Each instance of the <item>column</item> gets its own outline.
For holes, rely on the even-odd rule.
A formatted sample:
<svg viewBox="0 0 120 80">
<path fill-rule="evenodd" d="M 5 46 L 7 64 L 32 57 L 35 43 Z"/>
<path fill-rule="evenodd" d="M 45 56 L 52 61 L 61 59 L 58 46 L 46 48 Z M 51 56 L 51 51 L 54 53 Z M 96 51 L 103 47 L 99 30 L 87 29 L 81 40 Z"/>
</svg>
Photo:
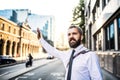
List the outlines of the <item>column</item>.
<svg viewBox="0 0 120 80">
<path fill-rule="evenodd" d="M 13 46 L 12 42 L 10 42 L 9 53 L 10 56 L 14 56 L 12 54 L 12 44 Z"/>
<path fill-rule="evenodd" d="M 88 28 L 88 47 L 90 50 L 90 40 L 91 42 L 90 38 L 91 34 L 90 33 L 90 25 Z"/>
<path fill-rule="evenodd" d="M 105 32 L 104 28 L 101 29 L 102 37 L 102 44 L 101 42 L 102 46 L 102 51 L 105 51 Z"/>
<path fill-rule="evenodd" d="M 17 43 L 15 43 L 14 50 L 14 56 L 17 57 Z"/>
<path fill-rule="evenodd" d="M 118 36 L 117 23 L 117 19 L 114 20 L 114 25 L 115 37 L 115 50 L 118 50 Z"/>
<path fill-rule="evenodd" d="M 21 47 L 21 43 L 19 43 L 18 46 L 18 53 L 20 56 L 21 58 L 22 56 Z"/>
<path fill-rule="evenodd" d="M 96 45 L 97 52 L 99 49 L 98 43 L 99 41 L 99 36 L 100 35 L 96 34 L 97 38 Z"/>
<path fill-rule="evenodd" d="M 6 43 L 7 45 L 6 41 L 6 39 L 3 43 L 3 55 L 6 55 Z"/>
<path fill-rule="evenodd" d="M 92 36 L 92 50 L 95 50 L 95 41 L 93 35 Z"/>
<path fill-rule="evenodd" d="M 102 11 L 102 1 L 104 0 L 100 0 L 100 14 Z"/>
</svg>

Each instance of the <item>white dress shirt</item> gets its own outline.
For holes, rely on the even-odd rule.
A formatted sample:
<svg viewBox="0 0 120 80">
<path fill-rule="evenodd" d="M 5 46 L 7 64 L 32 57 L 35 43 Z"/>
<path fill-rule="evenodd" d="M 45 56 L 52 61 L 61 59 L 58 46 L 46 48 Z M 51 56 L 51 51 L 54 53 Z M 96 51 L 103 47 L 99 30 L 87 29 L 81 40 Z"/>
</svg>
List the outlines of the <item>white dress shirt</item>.
<svg viewBox="0 0 120 80">
<path fill-rule="evenodd" d="M 81 54 L 78 56 L 74 58 L 72 66 L 71 80 L 102 80 L 102 76 L 100 67 L 98 58 L 96 54 L 93 52 L 91 51 L 84 54 Z M 72 51 L 72 49 L 71 49 L 68 51 L 60 51 L 53 47 L 49 44 L 42 38 L 41 37 L 40 41 L 42 45 L 47 52 L 55 57 L 60 58 L 62 61 L 64 65 L 66 70 L 65 79 L 65 80 L 67 79 L 68 65 L 69 59 L 71 55 Z M 83 50 L 89 50 L 86 48 L 82 45 L 81 45 L 79 46 L 76 48 L 75 47 L 75 51 L 74 55 Z"/>
</svg>

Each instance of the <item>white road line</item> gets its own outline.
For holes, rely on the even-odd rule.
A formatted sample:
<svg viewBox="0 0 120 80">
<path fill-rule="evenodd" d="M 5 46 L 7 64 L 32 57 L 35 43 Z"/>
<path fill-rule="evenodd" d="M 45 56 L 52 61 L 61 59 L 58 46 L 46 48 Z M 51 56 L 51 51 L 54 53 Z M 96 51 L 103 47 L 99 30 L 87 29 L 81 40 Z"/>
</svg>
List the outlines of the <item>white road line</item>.
<svg viewBox="0 0 120 80">
<path fill-rule="evenodd" d="M 5 75 L 9 73 L 15 72 L 17 70 L 11 70 L 13 71 L 9 71 L 4 73 L 0 75 L 1 76 Z"/>
<path fill-rule="evenodd" d="M 17 80 L 21 78 L 25 79 L 26 78 L 28 77 L 19 77 L 14 80 Z"/>
<path fill-rule="evenodd" d="M 56 76 L 63 76 L 65 74 L 61 72 L 60 74 L 59 72 L 57 73 L 53 72 L 55 73 L 51 73 L 51 75 Z"/>
<path fill-rule="evenodd" d="M 0 75 L 1 76 L 8 74 L 10 72 L 6 72 Z"/>
<path fill-rule="evenodd" d="M 25 74 L 23 75 L 32 76 L 36 73 L 27 73 Z"/>
<path fill-rule="evenodd" d="M 57 80 L 64 80 L 64 77 L 57 77 Z"/>
<path fill-rule="evenodd" d="M 42 78 L 37 79 L 40 80 L 42 80 Z"/>
</svg>

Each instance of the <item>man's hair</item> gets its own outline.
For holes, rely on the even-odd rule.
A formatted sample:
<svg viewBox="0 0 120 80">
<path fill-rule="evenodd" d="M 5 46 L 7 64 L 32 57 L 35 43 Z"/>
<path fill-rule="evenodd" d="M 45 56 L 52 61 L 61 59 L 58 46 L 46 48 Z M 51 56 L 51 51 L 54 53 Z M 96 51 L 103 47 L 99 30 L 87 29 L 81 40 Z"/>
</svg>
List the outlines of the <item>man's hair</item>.
<svg viewBox="0 0 120 80">
<path fill-rule="evenodd" d="M 73 25 L 72 25 L 67 29 L 76 28 L 78 30 L 81 35 L 83 35 L 83 32 L 81 28 L 77 26 Z"/>
</svg>

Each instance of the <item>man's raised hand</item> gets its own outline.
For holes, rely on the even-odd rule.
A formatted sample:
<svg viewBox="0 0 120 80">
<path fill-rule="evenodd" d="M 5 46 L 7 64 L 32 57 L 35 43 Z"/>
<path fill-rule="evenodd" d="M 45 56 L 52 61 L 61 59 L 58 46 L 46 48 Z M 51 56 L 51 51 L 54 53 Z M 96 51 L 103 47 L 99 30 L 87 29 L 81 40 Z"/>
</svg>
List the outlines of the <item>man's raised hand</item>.
<svg viewBox="0 0 120 80">
<path fill-rule="evenodd" d="M 41 37 L 41 33 L 39 28 L 37 28 L 37 38 L 40 39 Z"/>
</svg>

